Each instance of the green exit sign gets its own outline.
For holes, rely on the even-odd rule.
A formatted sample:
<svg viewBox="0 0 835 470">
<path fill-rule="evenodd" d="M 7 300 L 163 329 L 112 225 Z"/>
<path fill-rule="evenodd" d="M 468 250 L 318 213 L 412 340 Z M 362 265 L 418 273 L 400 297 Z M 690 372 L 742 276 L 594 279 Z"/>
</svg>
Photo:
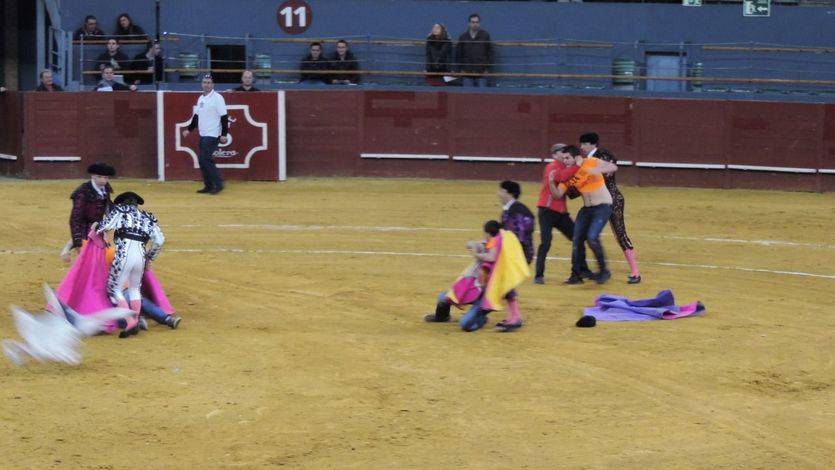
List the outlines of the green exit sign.
<svg viewBox="0 0 835 470">
<path fill-rule="evenodd" d="M 770 17 L 770 0 L 743 0 L 743 16 L 748 17 Z"/>
</svg>

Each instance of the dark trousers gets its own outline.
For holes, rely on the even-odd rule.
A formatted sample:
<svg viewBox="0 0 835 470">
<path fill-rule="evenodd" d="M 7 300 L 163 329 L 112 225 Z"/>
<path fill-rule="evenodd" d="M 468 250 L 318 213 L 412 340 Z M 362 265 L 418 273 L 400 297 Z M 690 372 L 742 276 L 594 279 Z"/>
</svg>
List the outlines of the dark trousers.
<svg viewBox="0 0 835 470">
<path fill-rule="evenodd" d="M 544 207 L 538 207 L 538 217 L 540 236 L 540 243 L 537 251 L 536 270 L 535 277 L 543 277 L 544 275 L 546 258 L 551 246 L 552 240 L 552 229 L 555 228 L 564 235 L 567 240 L 572 241 L 575 224 L 568 213 L 560 213 Z M 585 249 L 584 245 L 581 249 Z M 584 253 L 583 258 L 586 258 Z"/>
<path fill-rule="evenodd" d="M 207 137 L 201 136 L 199 142 L 200 152 L 198 160 L 204 183 L 204 187 L 210 189 L 214 188 L 223 189 L 223 181 L 215 164 L 213 157 L 214 152 L 218 149 L 219 138 L 215 137 Z"/>
<path fill-rule="evenodd" d="M 572 275 L 578 275 L 586 264 L 585 253 L 583 246 L 587 241 L 589 246 L 594 254 L 600 271 L 606 271 L 606 265 L 605 256 L 602 244 L 600 240 L 600 234 L 608 221 L 612 211 L 612 206 L 609 204 L 602 204 L 589 207 L 584 207 L 578 212 L 575 224 L 575 228 L 573 238 L 572 261 Z"/>
</svg>

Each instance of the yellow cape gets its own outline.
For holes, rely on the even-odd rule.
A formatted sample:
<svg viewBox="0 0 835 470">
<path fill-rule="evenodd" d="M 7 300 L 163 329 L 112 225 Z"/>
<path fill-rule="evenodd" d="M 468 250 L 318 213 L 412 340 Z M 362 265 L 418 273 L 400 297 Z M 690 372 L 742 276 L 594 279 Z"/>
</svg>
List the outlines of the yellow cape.
<svg viewBox="0 0 835 470">
<path fill-rule="evenodd" d="M 509 292 L 521 284 L 524 280 L 530 276 L 530 271 L 522 247 L 515 234 L 506 230 L 500 230 L 501 238 L 501 248 L 498 253 L 498 257 L 484 292 L 484 300 L 481 308 L 492 310 L 501 310 L 502 298 Z"/>
</svg>

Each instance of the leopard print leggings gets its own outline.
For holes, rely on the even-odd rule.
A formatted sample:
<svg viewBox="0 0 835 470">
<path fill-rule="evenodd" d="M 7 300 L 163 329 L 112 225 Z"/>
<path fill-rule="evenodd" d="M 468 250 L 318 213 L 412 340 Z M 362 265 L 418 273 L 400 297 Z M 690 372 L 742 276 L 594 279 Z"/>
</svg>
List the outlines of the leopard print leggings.
<svg viewBox="0 0 835 470">
<path fill-rule="evenodd" d="M 613 192 L 610 187 L 613 201 L 612 212 L 610 218 L 610 224 L 613 232 L 622 250 L 624 251 L 634 249 L 631 241 L 627 234 L 624 218 L 624 214 L 625 200 L 622 194 L 616 189 Z"/>
</svg>

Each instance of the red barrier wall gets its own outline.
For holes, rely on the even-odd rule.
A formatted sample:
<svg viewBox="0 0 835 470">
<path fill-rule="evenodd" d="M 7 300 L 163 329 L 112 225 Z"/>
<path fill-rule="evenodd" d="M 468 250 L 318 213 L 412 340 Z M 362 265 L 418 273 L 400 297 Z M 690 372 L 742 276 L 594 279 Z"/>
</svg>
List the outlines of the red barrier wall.
<svg viewBox="0 0 835 470">
<path fill-rule="evenodd" d="M 220 145 L 213 156 L 223 179 L 252 180 L 275 180 L 279 179 L 278 158 L 279 152 L 277 126 L 278 118 L 277 93 L 223 93 L 229 118 L 228 143 Z M 193 109 L 200 93 L 164 93 L 164 138 L 165 158 L 164 163 L 165 179 L 183 179 L 200 180 L 201 176 L 197 160 L 199 155 L 199 134 L 196 129 L 188 137 L 182 138 L 181 133 L 189 124 L 193 115 Z"/>
<path fill-rule="evenodd" d="M 17 92 L 5 92 L 0 95 L 0 155 L 0 175 L 10 176 L 20 174 L 23 170 L 24 161 L 21 154 L 22 130 L 22 94 Z"/>
<path fill-rule="evenodd" d="M 602 145 L 613 151 L 621 160 L 638 163 L 620 167 L 619 182 L 651 186 L 683 186 L 835 191 L 835 163 L 835 105 L 830 104 L 523 95 L 429 92 L 369 91 L 336 88 L 323 90 L 294 90 L 286 92 L 286 118 L 287 171 L 289 176 L 380 176 L 538 180 L 548 147 L 555 142 L 573 142 L 581 132 L 597 131 L 603 139 Z M 80 93 L 48 94 L 27 93 L 22 107 L 25 117 L 23 146 L 17 150 L 8 123 L 0 135 L 0 144 L 24 157 L 17 167 L 0 160 L 0 172 L 35 177 L 81 177 L 87 164 L 101 159 L 116 164 L 122 176 L 157 177 L 155 93 Z M 75 163 L 35 163 L 33 156 L 76 155 L 83 159 Z M 728 169 L 725 165 L 745 165 L 761 167 L 798 168 L 806 173 Z M 15 110 L 14 93 L 0 98 L 1 108 Z M 245 100 L 275 100 L 275 93 L 264 93 Z M 474 158 L 516 159 L 516 161 L 466 161 Z M 719 169 L 688 168 L 689 165 L 720 165 Z M 8 111 L 2 120 L 14 123 Z"/>
<path fill-rule="evenodd" d="M 86 177 L 86 166 L 98 161 L 108 162 L 116 166 L 119 176 L 153 178 L 157 177 L 156 152 L 156 101 L 153 93 L 38 93 L 25 93 L 23 154 L 25 161 L 22 176 L 33 178 L 77 178 Z M 80 161 L 35 161 L 44 157 L 80 157 Z"/>
</svg>

